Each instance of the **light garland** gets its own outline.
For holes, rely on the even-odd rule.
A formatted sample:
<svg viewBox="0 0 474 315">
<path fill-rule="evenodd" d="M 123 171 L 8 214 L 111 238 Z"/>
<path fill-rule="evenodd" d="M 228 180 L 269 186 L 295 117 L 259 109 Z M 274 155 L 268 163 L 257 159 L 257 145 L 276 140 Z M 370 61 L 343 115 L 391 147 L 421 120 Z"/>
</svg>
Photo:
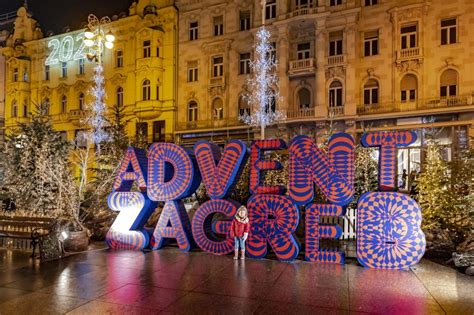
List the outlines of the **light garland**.
<svg viewBox="0 0 474 315">
<path fill-rule="evenodd" d="M 273 48 L 269 41 L 270 37 L 270 32 L 262 25 L 256 34 L 255 56 L 255 60 L 250 63 L 252 74 L 247 81 L 249 92 L 245 97 L 250 107 L 250 112 L 246 112 L 238 118 L 248 125 L 261 128 L 261 138 L 265 139 L 265 128 L 272 125 L 281 120 L 285 119 L 285 115 L 276 109 L 279 98 L 279 80 L 276 74 L 278 65 L 276 60 L 271 55 Z M 275 111 L 271 110 L 273 100 L 275 101 Z"/>
<path fill-rule="evenodd" d="M 95 144 L 99 144 L 103 142 L 108 140 L 109 136 L 104 127 L 106 126 L 107 122 L 105 118 L 107 108 L 105 102 L 106 94 L 104 86 L 104 82 L 103 67 L 101 63 L 97 63 L 94 69 L 94 75 L 93 77 L 94 85 L 91 89 L 91 93 L 94 97 L 94 103 L 92 104 L 90 120 L 89 123 L 92 129 L 92 142 Z"/>
</svg>

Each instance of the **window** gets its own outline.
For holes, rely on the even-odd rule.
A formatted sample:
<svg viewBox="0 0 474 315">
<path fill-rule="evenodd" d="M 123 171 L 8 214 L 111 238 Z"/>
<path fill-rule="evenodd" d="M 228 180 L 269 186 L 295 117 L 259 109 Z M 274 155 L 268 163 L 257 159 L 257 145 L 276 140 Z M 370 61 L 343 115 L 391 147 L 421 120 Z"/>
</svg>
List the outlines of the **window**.
<svg viewBox="0 0 474 315">
<path fill-rule="evenodd" d="M 45 98 L 43 102 L 43 111 L 45 115 L 49 115 L 50 113 L 50 102 L 49 98 Z"/>
<path fill-rule="evenodd" d="M 142 84 L 142 99 L 143 101 L 147 101 L 151 99 L 151 85 L 149 80 L 147 79 L 145 79 Z"/>
<path fill-rule="evenodd" d="M 329 56 L 338 56 L 343 54 L 343 35 L 342 31 L 338 31 L 340 32 L 334 32 L 330 33 L 329 40 Z"/>
<path fill-rule="evenodd" d="M 245 54 L 240 54 L 239 67 L 239 74 L 249 74 L 250 72 L 250 68 L 251 54 L 249 53 L 243 53 Z"/>
<path fill-rule="evenodd" d="M 158 47 L 160 46 L 156 47 L 156 57 L 160 57 L 160 47 Z"/>
<path fill-rule="evenodd" d="M 85 74 L 85 61 L 82 57 L 82 59 L 79 59 L 79 74 L 81 75 Z"/>
<path fill-rule="evenodd" d="M 452 69 L 448 69 L 443 72 L 440 79 L 440 97 L 445 98 L 456 96 L 457 96 L 458 92 L 458 87 L 457 89 L 458 81 L 458 72 Z"/>
<path fill-rule="evenodd" d="M 378 83 L 375 79 L 370 79 L 365 83 L 364 88 L 363 94 L 364 96 L 364 105 L 370 105 L 377 104 L 380 102 L 378 101 L 379 95 L 379 88 Z"/>
<path fill-rule="evenodd" d="M 331 84 L 329 88 L 329 106 L 332 107 L 336 107 L 343 106 L 343 90 L 341 82 L 337 80 L 334 80 Z"/>
<path fill-rule="evenodd" d="M 451 19 L 447 19 L 441 20 L 441 45 L 447 45 L 457 43 L 457 20 L 458 19 L 455 18 Z"/>
<path fill-rule="evenodd" d="M 50 67 L 49 65 L 45 65 L 44 72 L 44 80 L 49 81 L 50 79 Z"/>
<path fill-rule="evenodd" d="M 154 121 L 153 124 L 153 142 L 165 142 L 166 140 L 165 123 L 166 122 L 162 120 L 160 121 Z"/>
<path fill-rule="evenodd" d="M 310 8 L 313 7 L 313 0 L 296 0 L 296 9 Z"/>
<path fill-rule="evenodd" d="M 412 102 L 416 101 L 417 95 L 417 79 L 414 75 L 410 74 L 408 74 L 403 77 L 400 87 L 401 89 L 401 102 Z"/>
<path fill-rule="evenodd" d="M 151 41 L 149 40 L 147 40 L 143 42 L 143 58 L 147 58 L 151 57 Z"/>
<path fill-rule="evenodd" d="M 364 56 L 366 57 L 371 56 L 378 55 L 378 31 L 374 31 L 370 32 L 365 32 L 364 35 Z"/>
<path fill-rule="evenodd" d="M 330 6 L 333 6 L 342 5 L 342 0 L 330 0 Z"/>
<path fill-rule="evenodd" d="M 146 143 L 147 143 L 148 139 L 148 123 L 144 122 L 139 122 L 137 123 L 136 124 L 136 138 L 137 142 Z"/>
<path fill-rule="evenodd" d="M 310 57 L 311 50 L 310 47 L 311 47 L 309 42 L 305 43 L 301 43 L 297 45 L 297 58 L 298 60 L 309 59 Z"/>
<path fill-rule="evenodd" d="M 219 17 L 214 17 L 213 23 L 214 25 L 214 36 L 220 36 L 224 34 L 224 29 L 223 16 L 217 16 Z"/>
<path fill-rule="evenodd" d="M 188 121 L 190 122 L 194 122 L 198 120 L 198 105 L 195 101 L 191 101 L 188 105 Z"/>
<path fill-rule="evenodd" d="M 401 49 L 405 49 L 414 48 L 418 46 L 417 41 L 417 25 L 410 25 L 408 26 L 402 26 L 401 31 Z"/>
<path fill-rule="evenodd" d="M 28 117 L 28 107 L 26 99 L 23 103 L 23 117 Z"/>
<path fill-rule="evenodd" d="M 239 98 L 239 105 L 238 103 L 239 109 L 239 116 L 243 116 L 250 115 L 250 108 L 247 97 L 245 95 L 241 95 Z"/>
<path fill-rule="evenodd" d="M 61 67 L 62 71 L 61 69 L 62 78 L 66 78 L 67 76 L 67 62 L 62 62 Z"/>
<path fill-rule="evenodd" d="M 88 140 L 87 131 L 83 130 L 75 130 L 75 146 L 79 148 L 86 148 Z"/>
<path fill-rule="evenodd" d="M 61 113 L 63 113 L 63 114 L 67 112 L 67 99 L 66 95 L 63 95 L 61 98 Z"/>
<path fill-rule="evenodd" d="M 85 108 L 85 97 L 84 93 L 81 92 L 79 95 L 78 101 L 79 105 L 79 110 L 84 110 Z"/>
<path fill-rule="evenodd" d="M 276 62 L 277 58 L 277 55 L 276 42 L 273 42 L 269 45 L 271 45 L 271 48 L 269 54 L 270 54 L 270 58 L 272 58 L 272 61 L 275 62 Z M 268 56 L 267 57 L 268 59 Z"/>
<path fill-rule="evenodd" d="M 265 19 L 272 19 L 276 18 L 276 0 L 269 0 L 266 2 L 265 9 Z"/>
<path fill-rule="evenodd" d="M 156 100 L 159 100 L 160 99 L 159 94 L 160 96 L 160 88 L 158 84 L 156 86 Z"/>
<path fill-rule="evenodd" d="M 212 77 L 222 77 L 223 75 L 223 57 L 213 57 L 212 62 Z"/>
<path fill-rule="evenodd" d="M 299 89 L 297 94 L 299 107 L 301 109 L 310 108 L 312 103 L 311 100 L 311 94 L 310 90 L 304 87 Z"/>
<path fill-rule="evenodd" d="M 365 0 L 365 6 L 372 6 L 378 4 L 378 0 Z"/>
<path fill-rule="evenodd" d="M 23 72 L 23 80 L 24 82 L 28 82 L 28 73 L 26 67 Z"/>
<path fill-rule="evenodd" d="M 269 99 L 265 109 L 265 112 L 268 113 L 271 111 L 271 112 L 275 113 L 276 109 L 276 100 L 275 96 L 271 96 Z"/>
<path fill-rule="evenodd" d="M 187 72 L 188 76 L 188 82 L 194 82 L 198 81 L 198 62 L 196 61 L 191 61 L 193 62 L 188 62 L 188 68 Z"/>
<path fill-rule="evenodd" d="M 117 50 L 116 53 L 115 60 L 116 58 L 116 67 L 118 68 L 122 68 L 123 66 L 123 50 L 119 49 L 121 50 Z"/>
<path fill-rule="evenodd" d="M 123 89 L 122 87 L 118 87 L 116 90 L 116 104 L 118 107 L 122 107 L 124 104 L 124 100 Z"/>
<path fill-rule="evenodd" d="M 13 72 L 13 76 L 12 78 L 13 82 L 18 82 L 18 78 L 19 72 L 18 68 L 14 68 Z"/>
<path fill-rule="evenodd" d="M 198 23 L 196 20 L 195 22 L 191 22 L 189 26 L 189 39 L 190 41 L 197 40 L 198 38 Z"/>
<path fill-rule="evenodd" d="M 217 120 L 221 120 L 224 118 L 223 111 L 223 102 L 221 98 L 215 98 L 213 102 L 213 107 L 214 119 Z"/>
<path fill-rule="evenodd" d="M 17 102 L 14 100 L 12 103 L 12 117 L 18 117 L 18 109 Z"/>
<path fill-rule="evenodd" d="M 251 26 L 250 27 L 251 15 L 250 9 L 245 11 L 240 11 L 240 31 L 243 31 L 250 30 Z"/>
</svg>

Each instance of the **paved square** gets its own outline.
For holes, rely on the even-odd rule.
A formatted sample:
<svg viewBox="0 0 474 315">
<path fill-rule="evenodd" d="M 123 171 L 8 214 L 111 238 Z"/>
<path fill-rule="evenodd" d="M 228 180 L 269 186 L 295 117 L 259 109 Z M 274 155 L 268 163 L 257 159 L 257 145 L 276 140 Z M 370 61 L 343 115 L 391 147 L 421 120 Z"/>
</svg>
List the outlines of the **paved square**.
<svg viewBox="0 0 474 315">
<path fill-rule="evenodd" d="M 424 260 L 410 271 L 385 271 L 364 269 L 352 261 L 344 265 L 309 263 L 298 260 L 293 263 L 283 263 L 272 260 L 256 260 L 234 261 L 231 256 L 215 256 L 200 252 L 183 253 L 175 248 L 166 248 L 160 251 L 141 253 L 143 252 L 99 250 L 72 256 L 62 260 L 31 266 L 25 258 L 23 264 L 8 264 L 12 259 L 21 260 L 20 253 L 1 251 L 2 268 L 0 272 L 0 314 L 158 314 L 321 314 L 377 313 L 408 314 L 474 314 L 474 280 L 449 268 Z"/>
</svg>

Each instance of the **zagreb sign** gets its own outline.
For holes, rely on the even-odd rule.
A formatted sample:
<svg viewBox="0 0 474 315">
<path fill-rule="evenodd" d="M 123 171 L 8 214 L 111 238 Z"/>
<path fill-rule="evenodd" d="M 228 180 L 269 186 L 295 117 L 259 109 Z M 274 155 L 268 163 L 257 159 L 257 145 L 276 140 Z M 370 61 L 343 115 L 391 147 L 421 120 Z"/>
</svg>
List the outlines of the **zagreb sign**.
<svg viewBox="0 0 474 315">
<path fill-rule="evenodd" d="M 164 247 L 168 239 L 176 239 L 179 248 L 185 252 L 197 246 L 208 253 L 222 255 L 233 251 L 234 240 L 230 235 L 230 222 L 240 205 L 228 197 L 248 158 L 250 159 L 250 191 L 252 195 L 247 204 L 250 222 L 250 230 L 247 243 L 247 256 L 256 259 L 264 258 L 270 247 L 280 261 L 294 261 L 299 254 L 300 244 L 294 234 L 298 226 L 300 217 L 300 207 L 305 206 L 305 259 L 311 262 L 344 263 L 344 256 L 342 252 L 320 248 L 320 239 L 338 239 L 342 233 L 340 227 L 320 223 L 320 216 L 343 216 L 354 195 L 354 157 L 355 141 L 348 133 L 337 133 L 330 138 L 327 154 L 321 150 L 309 136 L 298 136 L 292 139 L 288 147 L 286 141 L 275 139 L 253 141 L 249 150 L 243 141 L 231 140 L 222 151 L 218 146 L 207 141 L 197 141 L 192 152 L 172 143 L 153 143 L 147 153 L 142 149 L 128 148 L 108 201 L 109 207 L 120 212 L 106 236 L 106 242 L 111 248 L 140 250 L 146 248 L 156 250 Z M 396 192 L 395 182 L 396 158 L 396 148 L 411 145 L 416 139 L 416 134 L 409 131 L 388 132 L 370 132 L 363 135 L 361 142 L 364 147 L 378 147 L 380 151 L 379 172 L 379 191 L 366 193 L 358 200 L 357 215 L 357 258 L 362 265 L 370 268 L 405 269 L 417 263 L 425 252 L 425 237 L 421 229 L 421 208 L 410 196 Z M 277 161 L 264 159 L 265 151 L 287 149 L 289 150 L 289 176 L 288 195 L 285 186 L 269 186 L 262 183 L 261 176 L 263 171 L 281 169 L 282 165 Z M 199 207 L 190 221 L 182 200 L 195 192 L 202 180 L 210 199 Z M 157 206 L 158 202 L 165 202 L 158 222 L 153 231 L 145 230 L 144 225 Z M 329 203 L 325 204 L 314 203 L 314 184 L 322 191 Z M 212 219 L 216 213 L 228 220 Z M 140 192 L 131 192 L 133 184 L 139 187 Z"/>
</svg>

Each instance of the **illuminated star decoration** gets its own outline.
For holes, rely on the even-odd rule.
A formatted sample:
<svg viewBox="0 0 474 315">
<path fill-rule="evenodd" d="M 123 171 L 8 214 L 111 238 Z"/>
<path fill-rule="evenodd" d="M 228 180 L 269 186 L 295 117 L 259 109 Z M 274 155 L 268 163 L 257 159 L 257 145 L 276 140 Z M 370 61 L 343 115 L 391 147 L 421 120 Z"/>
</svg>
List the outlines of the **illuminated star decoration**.
<svg viewBox="0 0 474 315">
<path fill-rule="evenodd" d="M 276 74 L 278 64 L 273 53 L 272 55 L 273 47 L 269 41 L 270 37 L 270 32 L 262 25 L 256 34 L 255 56 L 255 60 L 250 63 L 252 74 L 247 81 L 249 92 L 244 96 L 250 106 L 250 112 L 246 112 L 238 118 L 248 125 L 261 128 L 261 138 L 264 139 L 264 132 L 266 127 L 274 124 L 278 121 L 285 119 L 285 115 L 276 109 L 276 105 L 279 99 L 279 81 Z"/>
</svg>

